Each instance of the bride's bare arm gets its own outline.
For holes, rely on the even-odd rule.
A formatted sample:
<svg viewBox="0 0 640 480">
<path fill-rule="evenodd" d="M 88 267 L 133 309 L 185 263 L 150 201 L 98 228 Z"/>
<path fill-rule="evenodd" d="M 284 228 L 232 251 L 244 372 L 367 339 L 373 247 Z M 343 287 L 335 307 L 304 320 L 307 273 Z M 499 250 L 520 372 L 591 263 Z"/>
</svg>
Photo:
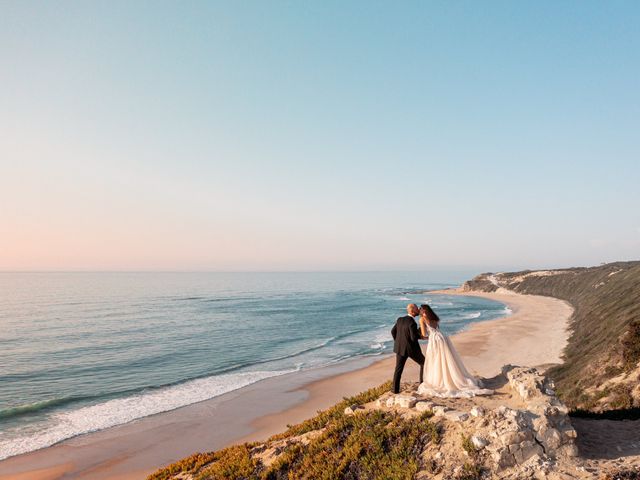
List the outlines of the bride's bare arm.
<svg viewBox="0 0 640 480">
<path fill-rule="evenodd" d="M 421 317 L 419 323 L 420 323 L 420 327 L 421 337 L 424 339 L 428 338 L 427 328 L 426 327 L 424 318 Z"/>
</svg>

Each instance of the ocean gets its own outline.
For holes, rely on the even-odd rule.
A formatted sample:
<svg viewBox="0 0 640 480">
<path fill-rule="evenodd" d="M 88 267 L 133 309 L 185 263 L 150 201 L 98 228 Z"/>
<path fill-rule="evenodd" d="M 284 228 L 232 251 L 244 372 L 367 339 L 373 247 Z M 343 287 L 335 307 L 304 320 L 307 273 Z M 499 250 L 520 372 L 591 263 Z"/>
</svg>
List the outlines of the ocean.
<svg viewBox="0 0 640 480">
<path fill-rule="evenodd" d="M 458 285 L 478 272 L 431 272 L 325 273 L 0 273 L 0 459 L 46 447 L 72 437 L 206 400 L 267 378 L 301 370 L 321 367 L 360 357 L 382 355 L 392 351 L 391 327 L 409 302 L 429 303 L 441 317 L 442 330 L 451 335 L 472 323 L 496 318 L 510 313 L 504 304 L 480 298 L 429 294 L 420 292 Z"/>
</svg>

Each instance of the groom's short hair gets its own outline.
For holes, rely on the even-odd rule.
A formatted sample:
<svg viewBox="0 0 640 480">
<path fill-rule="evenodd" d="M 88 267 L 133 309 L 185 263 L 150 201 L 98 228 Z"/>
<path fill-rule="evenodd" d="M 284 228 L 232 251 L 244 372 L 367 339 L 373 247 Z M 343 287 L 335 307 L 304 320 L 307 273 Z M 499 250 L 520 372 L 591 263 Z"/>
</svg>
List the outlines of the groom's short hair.
<svg viewBox="0 0 640 480">
<path fill-rule="evenodd" d="M 415 311 L 418 312 L 419 310 L 419 306 L 418 308 L 417 304 L 412 303 L 407 305 L 407 312 L 410 313 L 411 311 Z"/>
</svg>

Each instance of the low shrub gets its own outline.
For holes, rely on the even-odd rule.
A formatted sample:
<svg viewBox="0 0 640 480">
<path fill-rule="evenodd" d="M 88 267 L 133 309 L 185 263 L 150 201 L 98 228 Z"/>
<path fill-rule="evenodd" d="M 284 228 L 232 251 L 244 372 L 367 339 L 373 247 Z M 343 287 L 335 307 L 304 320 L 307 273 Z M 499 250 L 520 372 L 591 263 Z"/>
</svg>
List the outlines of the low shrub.
<svg viewBox="0 0 640 480">
<path fill-rule="evenodd" d="M 472 437 L 461 434 L 462 442 L 462 448 L 472 457 L 473 457 L 477 454 L 477 450 L 471 440 L 471 438 Z"/>
<path fill-rule="evenodd" d="M 230 447 L 220 451 L 218 457 L 214 458 L 212 463 L 200 472 L 195 480 L 219 480 L 242 479 L 250 478 L 254 473 L 258 466 L 258 462 L 251 458 L 249 445 L 245 444 Z"/>
<path fill-rule="evenodd" d="M 373 410 L 353 415 L 339 417 L 330 421 L 321 435 L 315 438 L 307 445 L 296 444 L 290 448 L 268 469 L 261 475 L 264 480 L 294 479 L 307 480 L 323 480 L 336 479 L 355 480 L 359 479 L 382 480 L 410 480 L 420 469 L 420 454 L 427 443 L 439 441 L 439 434 L 435 426 L 428 419 L 430 415 L 424 415 L 418 418 L 404 419 L 398 414 Z"/>
<path fill-rule="evenodd" d="M 630 371 L 636 368 L 640 362 L 640 320 L 636 320 L 631 323 L 628 328 L 627 331 L 622 340 L 622 353 L 625 371 Z"/>
<path fill-rule="evenodd" d="M 205 465 L 213 461 L 217 458 L 218 452 L 210 452 L 208 453 L 197 453 L 185 458 L 166 467 L 148 476 L 146 480 L 165 480 L 181 473 L 187 473 L 192 474 L 196 472 Z"/>
<path fill-rule="evenodd" d="M 272 437 L 270 441 L 285 440 L 278 457 L 269 467 L 265 467 L 251 452 L 266 444 L 245 444 L 232 446 L 216 452 L 194 455 L 150 475 L 147 480 L 165 480 L 180 474 L 187 474 L 197 480 L 243 480 L 247 479 L 278 480 L 292 479 L 301 480 L 410 480 L 422 468 L 428 468 L 421 455 L 428 442 L 436 443 L 440 442 L 440 433 L 435 425 L 429 421 L 431 413 L 407 419 L 396 413 L 376 410 L 362 411 L 354 415 L 344 415 L 344 408 L 349 405 L 368 403 L 390 389 L 390 382 L 345 400 L 327 410 L 318 413 L 316 417 L 289 428 L 285 433 Z M 289 439 L 308 432 L 319 430 L 320 434 L 310 439 L 306 445 Z"/>
<path fill-rule="evenodd" d="M 609 404 L 611 408 L 616 409 L 631 409 L 633 405 L 632 387 L 627 384 L 618 384 L 611 388 L 610 400 Z"/>
<path fill-rule="evenodd" d="M 620 366 L 614 365 L 610 365 L 606 367 L 604 371 L 604 375 L 605 379 L 609 379 L 617 376 L 623 372 L 624 368 Z"/>
</svg>

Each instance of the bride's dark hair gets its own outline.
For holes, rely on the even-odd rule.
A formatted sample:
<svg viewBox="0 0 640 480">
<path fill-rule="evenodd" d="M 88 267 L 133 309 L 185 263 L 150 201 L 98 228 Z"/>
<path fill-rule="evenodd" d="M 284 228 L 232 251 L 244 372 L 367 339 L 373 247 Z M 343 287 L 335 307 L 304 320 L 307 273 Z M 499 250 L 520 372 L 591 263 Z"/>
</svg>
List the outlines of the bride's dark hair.
<svg viewBox="0 0 640 480">
<path fill-rule="evenodd" d="M 424 313 L 428 320 L 435 323 L 439 323 L 440 320 L 438 316 L 428 304 L 421 304 L 420 309 L 421 313 Z"/>
</svg>

